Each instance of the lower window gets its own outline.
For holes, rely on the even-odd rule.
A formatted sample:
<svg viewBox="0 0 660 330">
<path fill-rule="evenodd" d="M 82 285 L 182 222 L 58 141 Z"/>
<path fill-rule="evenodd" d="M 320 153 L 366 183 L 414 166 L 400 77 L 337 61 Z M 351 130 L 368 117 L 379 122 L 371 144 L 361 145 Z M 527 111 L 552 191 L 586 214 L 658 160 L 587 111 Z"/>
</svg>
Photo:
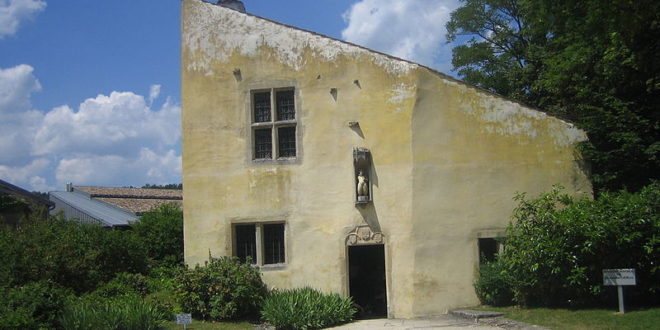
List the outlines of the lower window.
<svg viewBox="0 0 660 330">
<path fill-rule="evenodd" d="M 499 242 L 497 238 L 479 238 L 478 241 L 479 259 L 479 263 L 482 264 L 495 261 L 498 255 L 501 251 L 502 247 L 501 243 Z"/>
<path fill-rule="evenodd" d="M 285 223 L 255 223 L 253 224 L 238 224 L 234 225 L 234 255 L 242 261 L 257 265 L 261 265 L 282 264 L 286 262 L 285 243 Z"/>
</svg>

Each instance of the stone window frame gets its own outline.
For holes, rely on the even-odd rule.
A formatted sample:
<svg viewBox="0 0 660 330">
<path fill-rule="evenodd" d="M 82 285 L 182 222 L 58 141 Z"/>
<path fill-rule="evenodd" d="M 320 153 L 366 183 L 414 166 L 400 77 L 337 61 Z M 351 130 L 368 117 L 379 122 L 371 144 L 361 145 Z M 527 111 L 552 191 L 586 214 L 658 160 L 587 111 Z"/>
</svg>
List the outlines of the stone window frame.
<svg viewBox="0 0 660 330">
<path fill-rule="evenodd" d="M 260 268 L 264 270 L 273 269 L 282 269 L 287 265 L 290 259 L 290 250 L 288 247 L 288 226 L 286 221 L 242 221 L 238 222 L 231 223 L 231 228 L 232 256 L 237 257 L 237 227 L 242 226 L 250 225 L 254 226 L 255 232 L 256 260 L 253 261 L 252 266 Z M 265 263 L 264 230 L 264 226 L 268 225 L 282 225 L 283 227 L 284 262 L 280 263 Z"/>
<path fill-rule="evenodd" d="M 300 98 L 300 92 L 296 83 L 292 81 L 273 81 L 271 82 L 263 82 L 255 84 L 251 84 L 246 91 L 246 100 L 249 131 L 248 138 L 249 142 L 248 146 L 248 160 L 250 164 L 299 164 L 302 158 L 302 130 L 301 119 L 302 108 Z M 295 119 L 277 121 L 276 97 L 277 91 L 293 91 L 295 114 Z M 296 157 L 278 157 L 279 151 L 278 128 L 294 127 L 295 131 Z M 270 122 L 255 122 L 254 103 L 254 95 L 262 92 L 270 92 L 271 107 Z M 271 158 L 256 158 L 256 141 L 255 132 L 260 129 L 270 129 L 271 135 Z"/>
</svg>

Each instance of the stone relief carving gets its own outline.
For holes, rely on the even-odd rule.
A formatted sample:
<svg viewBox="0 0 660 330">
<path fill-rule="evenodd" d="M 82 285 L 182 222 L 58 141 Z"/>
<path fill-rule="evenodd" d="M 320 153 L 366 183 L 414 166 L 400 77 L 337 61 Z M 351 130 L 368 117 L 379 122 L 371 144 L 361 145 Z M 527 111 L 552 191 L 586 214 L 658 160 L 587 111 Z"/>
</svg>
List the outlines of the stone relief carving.
<svg viewBox="0 0 660 330">
<path fill-rule="evenodd" d="M 373 232 L 369 226 L 358 226 L 352 231 L 348 234 L 347 239 L 347 244 L 350 245 L 373 244 L 382 244 L 384 241 L 384 237 L 382 233 L 378 232 Z"/>
</svg>

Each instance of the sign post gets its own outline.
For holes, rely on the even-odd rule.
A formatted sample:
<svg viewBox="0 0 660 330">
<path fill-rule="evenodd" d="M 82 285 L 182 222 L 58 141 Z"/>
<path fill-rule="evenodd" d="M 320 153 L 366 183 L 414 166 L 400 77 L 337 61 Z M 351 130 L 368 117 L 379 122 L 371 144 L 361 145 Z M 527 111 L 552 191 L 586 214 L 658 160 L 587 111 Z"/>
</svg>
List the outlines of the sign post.
<svg viewBox="0 0 660 330">
<path fill-rule="evenodd" d="M 618 297 L 619 313 L 625 313 L 623 290 L 623 285 L 636 285 L 635 269 L 603 269 L 603 282 L 605 286 L 617 286 Z"/>
<path fill-rule="evenodd" d="M 183 325 L 183 329 L 185 330 L 186 329 L 186 325 L 191 324 L 192 324 L 192 319 L 191 314 L 176 314 L 177 324 Z"/>
</svg>

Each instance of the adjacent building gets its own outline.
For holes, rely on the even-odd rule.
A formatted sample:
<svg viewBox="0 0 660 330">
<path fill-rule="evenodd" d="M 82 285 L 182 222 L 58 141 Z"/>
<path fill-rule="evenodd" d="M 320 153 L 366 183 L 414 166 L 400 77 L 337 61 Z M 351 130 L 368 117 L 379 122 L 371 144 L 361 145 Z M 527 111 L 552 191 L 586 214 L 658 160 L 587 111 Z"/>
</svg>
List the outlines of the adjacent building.
<svg viewBox="0 0 660 330">
<path fill-rule="evenodd" d="M 49 193 L 50 200 L 55 204 L 50 214 L 57 214 L 61 212 L 65 218 L 85 222 L 97 223 L 105 227 L 116 228 L 128 228 L 132 222 L 136 221 L 140 215 L 164 203 L 182 203 L 182 190 L 164 189 L 122 188 L 109 187 L 75 186 L 68 184 L 65 191 L 54 191 Z"/>
<path fill-rule="evenodd" d="M 497 248 L 494 238 L 502 236 L 516 202 L 511 199 L 517 191 L 534 195 L 560 183 L 575 195 L 591 195 L 591 186 L 576 144 L 586 140 L 585 133 L 569 123 L 418 64 L 200 0 L 182 0 L 182 112 L 185 256 L 187 264 L 202 264 L 210 256 L 237 256 L 258 266 L 269 287 L 288 288 L 307 286 L 354 297 L 364 314 L 404 318 L 445 313 L 449 308 L 478 304 L 473 287 L 481 258 L 491 256 Z"/>
<path fill-rule="evenodd" d="M 0 180 L 0 225 L 6 225 L 12 228 L 16 228 L 22 219 L 27 218 L 35 214 L 41 217 L 46 217 L 48 209 L 54 207 L 50 201 L 39 195 L 28 191 L 3 180 Z"/>
</svg>

